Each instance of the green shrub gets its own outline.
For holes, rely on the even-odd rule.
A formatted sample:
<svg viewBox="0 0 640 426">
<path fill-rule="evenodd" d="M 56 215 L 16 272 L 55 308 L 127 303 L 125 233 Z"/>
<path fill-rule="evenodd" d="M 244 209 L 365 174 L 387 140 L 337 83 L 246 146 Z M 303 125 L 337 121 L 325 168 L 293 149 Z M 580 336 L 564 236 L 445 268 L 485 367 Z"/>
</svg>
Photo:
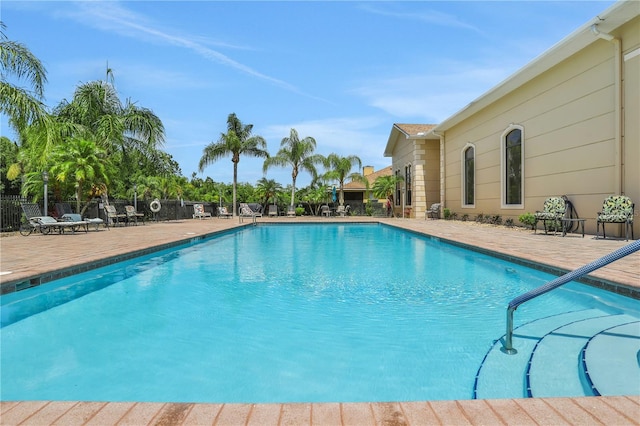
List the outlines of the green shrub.
<svg viewBox="0 0 640 426">
<path fill-rule="evenodd" d="M 367 202 L 365 206 L 365 215 L 368 216 L 373 216 L 374 210 L 373 204 L 371 202 Z"/>
<path fill-rule="evenodd" d="M 522 224 L 527 225 L 532 229 L 534 229 L 536 222 L 535 215 L 529 212 L 528 212 L 523 214 L 518 217 L 519 222 L 524 223 Z"/>
<path fill-rule="evenodd" d="M 446 220 L 450 219 L 451 213 L 450 209 L 448 208 L 444 208 L 443 212 L 444 216 L 445 221 Z"/>
<path fill-rule="evenodd" d="M 301 216 L 303 215 L 305 211 L 304 207 L 297 207 L 296 206 L 295 211 L 296 216 Z"/>
</svg>

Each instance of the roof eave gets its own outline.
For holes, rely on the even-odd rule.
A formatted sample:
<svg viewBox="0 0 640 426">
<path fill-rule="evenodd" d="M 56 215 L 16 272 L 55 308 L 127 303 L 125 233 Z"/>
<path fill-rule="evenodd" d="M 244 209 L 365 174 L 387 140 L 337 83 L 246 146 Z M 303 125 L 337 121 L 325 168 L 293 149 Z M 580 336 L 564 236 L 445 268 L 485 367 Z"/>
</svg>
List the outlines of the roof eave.
<svg viewBox="0 0 640 426">
<path fill-rule="evenodd" d="M 597 24 L 600 32 L 609 33 L 640 14 L 637 1 L 619 1 L 601 14 L 593 18 L 585 24 L 530 62 L 518 71 L 491 89 L 439 124 L 428 133 L 444 132 L 477 112 L 510 93 L 529 81 L 547 71 L 554 66 L 598 40 L 591 30 L 592 25 Z"/>
</svg>

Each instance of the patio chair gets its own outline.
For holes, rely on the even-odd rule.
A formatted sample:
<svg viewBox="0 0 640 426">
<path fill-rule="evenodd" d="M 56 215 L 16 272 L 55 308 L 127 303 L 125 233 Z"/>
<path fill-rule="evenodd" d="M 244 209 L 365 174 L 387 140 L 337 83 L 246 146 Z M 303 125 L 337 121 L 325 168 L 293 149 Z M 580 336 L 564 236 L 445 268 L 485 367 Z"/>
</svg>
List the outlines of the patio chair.
<svg viewBox="0 0 640 426">
<path fill-rule="evenodd" d="M 597 213 L 597 231 L 596 238 L 599 234 L 600 223 L 602 224 L 603 238 L 606 238 L 605 227 L 605 223 L 615 223 L 624 224 L 625 230 L 625 237 L 627 241 L 629 238 L 629 229 L 631 232 L 631 239 L 634 239 L 633 230 L 634 204 L 629 197 L 620 195 L 621 196 L 610 196 L 605 200 L 601 211 Z"/>
<path fill-rule="evenodd" d="M 320 211 L 321 211 L 321 215 L 326 217 L 330 217 L 332 213 L 330 207 L 327 205 L 322 205 Z"/>
<path fill-rule="evenodd" d="M 142 220 L 143 226 L 145 223 L 145 215 L 136 211 L 135 207 L 130 205 L 126 205 L 125 208 L 125 213 L 127 217 L 127 223 L 131 223 L 134 222 L 137 227 L 138 219 Z"/>
<path fill-rule="evenodd" d="M 193 207 L 194 207 L 194 211 L 193 218 L 197 218 L 201 219 L 206 218 L 211 218 L 211 213 L 205 211 L 204 206 L 203 204 L 194 204 Z"/>
<path fill-rule="evenodd" d="M 56 231 L 61 234 L 68 229 L 74 233 L 78 230 L 83 228 L 88 232 L 88 222 L 84 221 L 59 221 L 50 216 L 43 216 L 38 205 L 34 203 L 20 203 L 27 222 L 20 228 L 20 233 L 25 236 L 29 235 L 36 230 L 45 235 L 50 233 L 52 231 Z"/>
<path fill-rule="evenodd" d="M 534 233 L 536 233 L 538 221 L 542 220 L 544 225 L 545 235 L 551 227 L 546 225 L 549 221 L 553 228 L 554 233 L 562 227 L 562 220 L 565 216 L 567 206 L 564 198 L 555 196 L 546 199 L 543 205 L 543 211 L 537 211 L 534 215 L 535 219 L 534 228 Z"/>
<path fill-rule="evenodd" d="M 108 227 L 112 225 L 116 226 L 120 224 L 126 225 L 127 221 L 127 214 L 122 214 L 117 212 L 116 207 L 112 205 L 105 204 L 104 207 L 105 214 L 107 218 L 106 226 Z"/>
<path fill-rule="evenodd" d="M 278 210 L 277 205 L 269 205 L 268 214 L 269 217 L 277 217 L 278 215 Z"/>
<path fill-rule="evenodd" d="M 222 206 L 219 206 L 217 210 L 217 217 L 220 218 L 230 218 L 232 215 L 232 213 L 228 212 L 227 208 Z"/>
<path fill-rule="evenodd" d="M 287 217 L 294 217 L 296 216 L 295 207 L 293 206 L 288 206 L 287 211 Z"/>
<path fill-rule="evenodd" d="M 344 217 L 349 213 L 350 207 L 349 205 L 345 206 L 343 205 L 341 205 L 337 207 L 336 211 L 336 215 L 339 215 L 340 217 Z"/>
<path fill-rule="evenodd" d="M 433 203 L 425 212 L 425 221 L 427 218 L 434 219 L 439 219 L 440 217 L 440 208 L 441 204 L 439 203 Z"/>
</svg>

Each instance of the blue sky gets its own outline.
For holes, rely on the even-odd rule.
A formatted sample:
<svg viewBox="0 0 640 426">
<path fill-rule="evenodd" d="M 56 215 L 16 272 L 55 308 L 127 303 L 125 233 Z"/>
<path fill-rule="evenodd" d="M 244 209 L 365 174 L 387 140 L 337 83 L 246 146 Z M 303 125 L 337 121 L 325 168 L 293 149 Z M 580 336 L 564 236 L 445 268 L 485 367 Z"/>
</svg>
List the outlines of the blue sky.
<svg viewBox="0 0 640 426">
<path fill-rule="evenodd" d="M 226 131 L 226 117 L 233 112 L 246 124 L 254 124 L 254 133 L 267 139 L 269 153 L 276 154 L 282 140 L 294 127 L 301 137 L 314 136 L 319 154 L 358 155 L 364 164 L 380 169 L 392 163 L 382 155 L 393 123 L 436 124 L 455 113 L 613 4 L 613 1 L 417 1 L 401 2 L 365 1 L 280 2 L 262 1 L 2 1 L 0 12 L 8 38 L 25 44 L 44 64 L 48 73 L 45 104 L 53 108 L 63 99 L 71 99 L 78 84 L 104 78 L 107 65 L 113 70 L 118 94 L 154 111 L 166 126 L 166 150 L 180 165 L 183 175 L 190 177 L 193 172 L 220 182 L 232 182 L 231 158 L 220 160 L 199 173 L 197 167 L 204 147 Z M 243 157 L 239 164 L 239 181 L 255 184 L 262 176 L 262 160 Z M 270 169 L 266 176 L 285 185 L 291 183 L 290 169 Z M 298 187 L 308 185 L 310 177 L 304 172 L 298 178 Z M 2 116 L 2 135 L 15 138 Z"/>
</svg>

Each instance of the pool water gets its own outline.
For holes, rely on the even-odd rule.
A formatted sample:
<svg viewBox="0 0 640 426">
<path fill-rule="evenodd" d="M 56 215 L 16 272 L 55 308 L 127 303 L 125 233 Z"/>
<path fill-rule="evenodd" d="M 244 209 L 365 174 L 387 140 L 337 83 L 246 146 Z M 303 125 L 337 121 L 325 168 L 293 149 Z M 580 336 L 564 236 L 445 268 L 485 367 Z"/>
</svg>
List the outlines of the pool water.
<svg viewBox="0 0 640 426">
<path fill-rule="evenodd" d="M 313 225 L 259 225 L 78 275 L 1 297 L 2 307 L 0 400 L 63 400 L 213 402 L 333 402 L 471 399 L 475 375 L 490 345 L 504 334 L 506 304 L 514 297 L 554 278 L 554 276 L 384 225 L 319 224 Z M 624 310 L 630 299 L 573 282 L 534 300 L 518 311 L 517 324 L 561 312 L 585 309 Z"/>
</svg>

